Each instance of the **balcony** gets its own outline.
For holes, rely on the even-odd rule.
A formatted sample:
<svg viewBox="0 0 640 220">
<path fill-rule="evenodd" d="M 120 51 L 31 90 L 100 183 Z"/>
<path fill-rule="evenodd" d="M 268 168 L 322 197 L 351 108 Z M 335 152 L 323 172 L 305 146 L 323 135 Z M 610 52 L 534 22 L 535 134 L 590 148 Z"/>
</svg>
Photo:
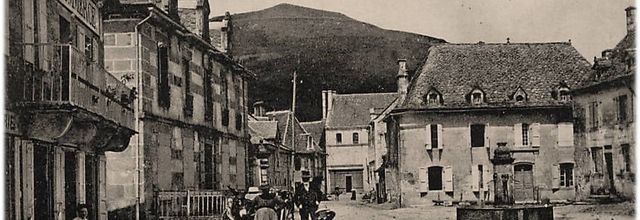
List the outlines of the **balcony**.
<svg viewBox="0 0 640 220">
<path fill-rule="evenodd" d="M 95 62 L 85 56 L 85 52 L 67 44 L 24 44 L 22 48 L 26 51 L 33 51 L 41 60 L 37 60 L 33 64 L 25 60 L 24 63 L 13 64 L 13 67 L 18 68 L 19 75 L 10 80 L 12 84 L 11 88 L 16 90 L 11 98 L 13 103 L 11 107 L 29 115 L 32 119 L 26 122 L 30 128 L 34 126 L 41 129 L 29 129 L 29 135 L 59 142 L 68 141 L 73 144 L 95 144 L 112 141 L 111 137 L 106 140 L 94 140 L 98 136 L 103 136 L 101 132 L 122 133 L 133 133 L 134 119 L 132 104 L 135 97 L 135 90 L 128 89 L 125 84 L 105 70 Z M 74 129 L 81 133 L 70 136 Z"/>
</svg>

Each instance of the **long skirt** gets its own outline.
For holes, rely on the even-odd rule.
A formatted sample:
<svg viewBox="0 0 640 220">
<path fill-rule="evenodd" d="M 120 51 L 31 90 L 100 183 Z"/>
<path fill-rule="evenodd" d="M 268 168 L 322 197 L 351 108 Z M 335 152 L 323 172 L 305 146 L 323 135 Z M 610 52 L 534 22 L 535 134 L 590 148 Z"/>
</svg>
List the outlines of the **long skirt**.
<svg viewBox="0 0 640 220">
<path fill-rule="evenodd" d="M 278 216 L 276 212 L 273 209 L 269 208 L 261 208 L 257 210 L 255 214 L 254 220 L 278 220 Z"/>
</svg>

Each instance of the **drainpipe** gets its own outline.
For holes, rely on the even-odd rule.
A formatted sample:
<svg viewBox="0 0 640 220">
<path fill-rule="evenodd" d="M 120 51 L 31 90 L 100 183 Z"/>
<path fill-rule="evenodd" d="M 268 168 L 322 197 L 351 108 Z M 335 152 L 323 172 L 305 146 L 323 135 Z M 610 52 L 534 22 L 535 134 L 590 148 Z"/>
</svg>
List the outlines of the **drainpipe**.
<svg viewBox="0 0 640 220">
<path fill-rule="evenodd" d="M 141 153 L 140 150 L 143 145 L 143 140 L 141 137 L 142 133 L 141 128 L 142 130 L 140 117 L 142 116 L 143 107 L 142 98 L 138 97 L 134 113 L 135 117 L 135 129 L 138 133 L 136 136 L 136 143 L 137 143 L 135 156 L 136 154 L 136 176 L 137 176 L 135 214 L 135 219 L 138 220 L 140 219 L 140 212 L 141 190 L 141 176 L 140 157 Z M 150 13 L 149 15 L 140 22 L 136 24 L 135 28 L 136 44 L 136 73 L 138 93 L 141 97 L 143 90 L 141 77 L 142 56 L 141 58 L 142 51 L 141 40 L 141 36 L 139 32 L 139 26 L 146 22 L 154 16 Z M 150 6 L 149 11 L 154 10 Z"/>
</svg>

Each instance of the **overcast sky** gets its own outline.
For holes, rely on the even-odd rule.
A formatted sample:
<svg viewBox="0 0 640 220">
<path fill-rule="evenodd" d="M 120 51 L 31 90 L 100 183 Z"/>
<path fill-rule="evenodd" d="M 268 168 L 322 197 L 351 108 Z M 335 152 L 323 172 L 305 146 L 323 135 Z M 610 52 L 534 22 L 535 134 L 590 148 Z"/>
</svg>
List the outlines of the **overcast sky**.
<svg viewBox="0 0 640 220">
<path fill-rule="evenodd" d="M 226 10 L 233 14 L 264 9 L 284 2 L 317 9 L 339 12 L 358 20 L 373 24 L 382 28 L 416 33 L 445 39 L 449 42 L 505 42 L 508 36 L 512 42 L 554 42 L 571 40 L 572 44 L 590 61 L 604 49 L 612 48 L 626 33 L 625 13 L 624 9 L 635 2 L 630 0 L 490 0 L 210 0 L 212 15 L 222 15 Z"/>
</svg>

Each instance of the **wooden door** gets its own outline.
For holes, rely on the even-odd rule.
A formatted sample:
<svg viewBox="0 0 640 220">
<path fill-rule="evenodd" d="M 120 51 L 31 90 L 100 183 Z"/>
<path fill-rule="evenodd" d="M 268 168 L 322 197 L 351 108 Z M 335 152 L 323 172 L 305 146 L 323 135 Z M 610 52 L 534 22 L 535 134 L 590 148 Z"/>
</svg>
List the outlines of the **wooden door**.
<svg viewBox="0 0 640 220">
<path fill-rule="evenodd" d="M 616 191 L 615 192 L 614 175 L 613 164 L 612 153 L 610 152 L 605 152 L 604 155 L 606 166 L 607 171 L 607 175 L 606 176 L 608 181 L 607 182 L 609 186 L 609 192 L 610 194 L 614 194 Z"/>
<path fill-rule="evenodd" d="M 533 188 L 534 190 L 533 175 L 533 165 L 527 164 L 514 165 L 514 175 L 513 192 L 513 196 L 515 201 L 534 201 L 534 193 Z"/>
<path fill-rule="evenodd" d="M 346 192 L 351 192 L 352 190 L 352 176 L 345 176 L 345 180 Z"/>
</svg>

